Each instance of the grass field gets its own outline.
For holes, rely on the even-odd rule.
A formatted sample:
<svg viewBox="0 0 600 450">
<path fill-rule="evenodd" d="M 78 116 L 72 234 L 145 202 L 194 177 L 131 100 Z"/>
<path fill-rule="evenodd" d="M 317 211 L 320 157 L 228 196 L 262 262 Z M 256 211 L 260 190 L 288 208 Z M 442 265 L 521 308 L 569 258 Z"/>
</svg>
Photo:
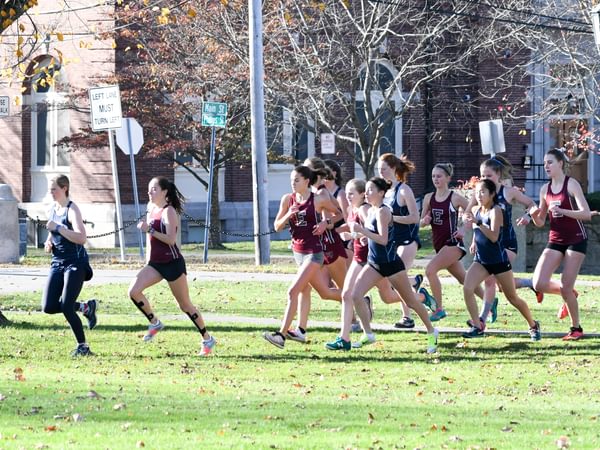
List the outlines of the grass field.
<svg viewBox="0 0 600 450">
<path fill-rule="evenodd" d="M 425 355 L 425 334 L 410 332 L 379 332 L 377 344 L 347 353 L 329 353 L 322 345 L 336 336 L 337 329 L 310 328 L 308 345 L 289 342 L 284 352 L 271 346 L 260 337 L 265 325 L 236 322 L 235 316 L 281 318 L 284 306 L 286 283 L 191 281 L 191 293 L 203 311 L 233 317 L 207 326 L 219 341 L 214 356 L 204 359 L 197 357 L 198 335 L 189 322 L 166 316 L 180 314 L 164 283 L 147 292 L 159 314 L 166 318 L 167 328 L 149 345 L 140 341 L 146 327 L 145 320 L 126 297 L 126 285 L 86 286 L 80 298 L 96 297 L 101 300 L 100 325 L 86 335 L 96 356 L 73 360 L 68 356 L 75 343 L 63 317 L 38 314 L 40 293 L 1 295 L 2 310 L 14 323 L 0 330 L 0 449 L 33 448 L 187 449 L 192 448 L 515 448 L 600 448 L 600 387 L 595 376 L 600 370 L 600 340 L 590 339 L 568 343 L 552 337 L 533 344 L 526 335 L 496 336 L 466 342 L 455 334 L 441 334 L 438 355 Z M 569 324 L 554 317 L 559 300 L 550 296 L 539 306 L 531 293 L 522 291 L 544 331 L 566 331 Z M 586 332 L 597 332 L 600 324 L 600 306 L 591 287 L 581 288 L 582 323 Z M 447 317 L 441 326 L 463 326 L 466 315 L 459 286 L 446 286 Z M 525 330 L 525 323 L 502 298 L 499 321 L 491 327 Z M 312 317 L 316 320 L 337 320 L 339 307 L 336 303 L 314 299 Z M 376 302 L 376 322 L 391 323 L 399 318 L 398 307 Z"/>
</svg>

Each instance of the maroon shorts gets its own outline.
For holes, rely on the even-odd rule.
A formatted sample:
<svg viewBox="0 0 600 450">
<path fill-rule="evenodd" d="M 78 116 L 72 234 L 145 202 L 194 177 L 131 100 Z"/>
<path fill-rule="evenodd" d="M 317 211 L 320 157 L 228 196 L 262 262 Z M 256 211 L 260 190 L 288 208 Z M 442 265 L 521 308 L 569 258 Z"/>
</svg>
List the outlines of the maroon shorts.
<svg viewBox="0 0 600 450">
<path fill-rule="evenodd" d="M 323 241 L 324 265 L 328 265 L 333 263 L 340 257 L 348 258 L 347 257 L 346 249 L 344 243 L 338 233 L 332 230 L 328 230 L 324 235 Z"/>
</svg>

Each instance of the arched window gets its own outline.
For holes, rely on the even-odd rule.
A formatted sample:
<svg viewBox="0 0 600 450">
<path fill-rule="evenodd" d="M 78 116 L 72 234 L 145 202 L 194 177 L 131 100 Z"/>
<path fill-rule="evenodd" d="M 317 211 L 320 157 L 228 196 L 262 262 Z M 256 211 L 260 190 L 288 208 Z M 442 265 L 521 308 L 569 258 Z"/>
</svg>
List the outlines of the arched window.
<svg viewBox="0 0 600 450">
<path fill-rule="evenodd" d="M 30 127 L 31 169 L 32 186 L 31 201 L 41 201 L 47 193 L 47 181 L 56 174 L 69 172 L 69 154 L 65 146 L 56 146 L 57 142 L 70 134 L 70 117 L 67 101 L 68 82 L 65 70 L 57 58 L 50 55 L 43 55 L 30 64 L 24 84 L 24 105 L 29 109 Z"/>
</svg>

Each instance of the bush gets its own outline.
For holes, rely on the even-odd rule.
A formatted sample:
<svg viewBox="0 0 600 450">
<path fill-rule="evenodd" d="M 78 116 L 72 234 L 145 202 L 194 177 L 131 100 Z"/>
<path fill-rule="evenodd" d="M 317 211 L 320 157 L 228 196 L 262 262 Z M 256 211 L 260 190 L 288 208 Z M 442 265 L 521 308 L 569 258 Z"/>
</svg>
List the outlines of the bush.
<svg viewBox="0 0 600 450">
<path fill-rule="evenodd" d="M 590 208 L 590 210 L 600 210 L 600 192 L 593 192 L 595 193 L 591 193 L 585 194 L 585 196 Z"/>
</svg>

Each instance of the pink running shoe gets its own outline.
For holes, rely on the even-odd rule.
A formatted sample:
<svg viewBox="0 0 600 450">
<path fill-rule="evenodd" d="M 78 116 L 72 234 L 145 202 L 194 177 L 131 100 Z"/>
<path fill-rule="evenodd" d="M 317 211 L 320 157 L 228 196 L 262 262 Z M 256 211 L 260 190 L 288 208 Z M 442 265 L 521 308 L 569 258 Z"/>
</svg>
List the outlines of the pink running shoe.
<svg viewBox="0 0 600 450">
<path fill-rule="evenodd" d="M 213 349 L 216 345 L 216 341 L 212 335 L 208 340 L 202 340 L 202 347 L 199 353 L 200 356 L 205 357 L 211 354 Z"/>
<path fill-rule="evenodd" d="M 567 341 L 572 340 L 578 340 L 584 337 L 583 331 L 581 327 L 571 327 L 569 333 L 561 339 Z"/>
<path fill-rule="evenodd" d="M 164 328 L 164 324 L 159 320 L 156 324 L 150 324 L 147 332 L 143 339 L 145 342 L 149 342 L 153 340 L 154 336 L 161 330 Z"/>
<path fill-rule="evenodd" d="M 558 312 L 557 313 L 557 318 L 561 320 L 569 316 L 569 312 L 566 303 L 563 303 L 559 308 Z"/>
</svg>

